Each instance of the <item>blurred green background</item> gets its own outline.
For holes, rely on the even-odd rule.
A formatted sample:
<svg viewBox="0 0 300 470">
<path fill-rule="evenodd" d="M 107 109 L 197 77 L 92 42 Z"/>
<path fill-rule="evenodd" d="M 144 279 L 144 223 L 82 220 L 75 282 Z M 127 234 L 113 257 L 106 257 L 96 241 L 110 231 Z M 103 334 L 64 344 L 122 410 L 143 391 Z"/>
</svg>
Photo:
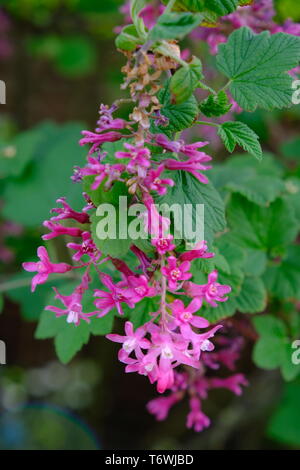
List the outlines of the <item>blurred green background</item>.
<svg viewBox="0 0 300 470">
<path fill-rule="evenodd" d="M 29 289 L 30 276 L 20 269 L 20 262 L 34 258 L 42 231 L 42 224 L 58 197 L 67 196 L 69 203 L 79 210 L 81 202 L 80 186 L 71 183 L 72 167 L 83 163 L 86 151 L 78 146 L 81 128 L 93 129 L 101 101 L 108 104 L 120 96 L 121 69 L 125 59 L 114 47 L 115 28 L 123 22 L 120 0 L 0 0 L 0 79 L 7 83 L 7 105 L 0 105 L 0 315 L 0 336 L 7 344 L 7 365 L 0 367 L 0 449 L 79 449 L 233 449 L 300 448 L 300 381 L 283 385 L 279 373 L 259 370 L 252 365 L 250 348 L 246 349 L 240 366 L 251 382 L 242 397 L 232 397 L 228 391 L 211 393 L 205 409 L 212 420 L 212 427 L 199 435 L 185 429 L 186 403 L 178 405 L 164 423 L 158 423 L 146 412 L 145 403 L 156 394 L 153 388 L 142 376 L 126 375 L 117 360 L 115 345 L 95 335 L 70 364 L 64 366 L 57 360 L 52 339 L 34 340 L 35 326 L 49 295 L 50 284 L 42 285 L 33 296 Z M 300 105 L 286 112 L 243 114 L 242 118 L 260 135 L 265 150 L 273 152 L 280 163 L 296 177 L 300 177 Z M 300 4 L 290 0 L 277 0 L 276 5 L 280 22 L 290 17 L 300 22 Z M 213 150 L 221 163 L 226 155 L 217 145 Z M 54 242 L 50 249 L 55 260 L 60 247 Z M 203 45 L 193 45 L 204 51 Z"/>
</svg>

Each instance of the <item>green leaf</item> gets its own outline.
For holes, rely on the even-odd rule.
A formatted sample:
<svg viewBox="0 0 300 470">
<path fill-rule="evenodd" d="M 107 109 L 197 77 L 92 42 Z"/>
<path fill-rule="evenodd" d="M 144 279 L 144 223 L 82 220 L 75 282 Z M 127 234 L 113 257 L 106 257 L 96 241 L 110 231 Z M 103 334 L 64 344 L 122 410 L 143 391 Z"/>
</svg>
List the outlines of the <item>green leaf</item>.
<svg viewBox="0 0 300 470">
<path fill-rule="evenodd" d="M 89 38 L 77 36 L 67 37 L 61 38 L 61 45 L 59 53 L 55 60 L 55 65 L 59 72 L 68 77 L 80 77 L 92 72 L 95 66 L 96 60 L 96 49 L 94 43 Z"/>
<path fill-rule="evenodd" d="M 43 133 L 39 125 L 36 129 L 29 130 L 17 135 L 12 141 L 2 144 L 0 148 L 0 176 L 1 178 L 9 176 L 20 177 L 28 166 L 28 165 L 35 157 L 37 148 L 43 140 Z"/>
<path fill-rule="evenodd" d="M 225 188 L 233 192 L 238 193 L 242 195 L 252 202 L 261 206 L 267 206 L 278 198 L 285 188 L 284 182 L 278 178 L 270 176 L 258 175 L 251 177 L 251 174 L 245 174 L 246 178 L 244 180 L 243 175 L 240 175 L 239 181 L 233 181 L 226 184 Z"/>
<path fill-rule="evenodd" d="M 192 211 L 192 217 L 193 227 L 195 227 L 196 221 L 196 204 L 204 204 L 204 217 L 205 221 L 204 232 L 204 237 L 210 244 L 212 241 L 215 233 L 224 230 L 226 223 L 224 215 L 224 204 L 218 193 L 212 184 L 202 184 L 193 176 L 187 172 L 181 171 L 168 171 L 165 176 L 172 178 L 175 183 L 174 187 L 170 187 L 166 195 L 162 196 L 156 196 L 155 200 L 157 204 L 167 203 L 170 207 L 173 204 L 179 204 L 182 208 L 182 214 L 184 209 L 184 205 L 191 205 Z M 185 206 L 187 211 L 187 206 Z"/>
<path fill-rule="evenodd" d="M 207 305 L 201 309 L 201 315 L 208 319 L 212 323 L 214 323 L 234 315 L 237 310 L 237 300 L 242 288 L 244 278 L 243 267 L 245 259 L 245 254 L 242 249 L 228 242 L 226 235 L 216 239 L 216 242 L 218 249 L 222 254 L 227 262 L 227 266 L 218 265 L 217 263 L 212 267 L 219 270 L 218 282 L 224 285 L 229 285 L 232 289 L 229 295 L 229 299 L 225 302 L 218 303 L 218 307 L 214 308 Z M 206 278 L 200 278 L 198 273 L 194 270 L 200 267 L 199 262 L 201 260 L 194 260 L 192 267 L 192 271 L 194 275 L 194 281 L 198 283 L 206 283 Z"/>
<path fill-rule="evenodd" d="M 51 34 L 51 35 L 42 36 L 31 38 L 28 42 L 28 47 L 31 53 L 39 57 L 43 57 L 51 60 L 58 71 L 62 74 L 68 77 L 80 77 L 92 72 L 96 62 L 96 50 L 93 42 L 87 37 L 78 35 L 74 36 L 60 36 Z"/>
<path fill-rule="evenodd" d="M 97 335 L 104 335 L 110 333 L 113 327 L 114 311 L 110 312 L 102 318 L 92 318 L 89 324 L 83 321 L 77 326 L 67 323 L 65 315 L 57 319 L 55 313 L 50 311 L 44 310 L 40 316 L 39 322 L 34 336 L 38 339 L 54 338 L 55 348 L 59 359 L 64 363 L 68 363 L 89 339 L 90 334 Z M 83 296 L 82 303 L 83 311 L 87 313 L 95 310 L 94 299 L 91 293 L 92 288 Z M 59 292 L 63 295 L 70 295 L 79 283 L 74 281 L 59 287 Z M 63 306 L 59 300 L 54 298 L 54 294 L 49 295 L 48 289 L 48 296 L 43 305 L 53 305 L 62 308 Z M 99 282 L 97 279 L 95 287 L 99 286 Z"/>
<path fill-rule="evenodd" d="M 280 151 L 284 157 L 288 158 L 286 159 L 296 160 L 298 161 L 300 157 L 300 137 L 298 137 L 291 139 L 283 141 L 285 142 L 280 146 Z"/>
<path fill-rule="evenodd" d="M 264 284 L 260 278 L 251 277 L 247 276 L 244 280 L 241 291 L 236 299 L 237 309 L 242 313 L 256 313 L 261 312 L 265 309 L 267 301 L 267 294 L 265 289 Z"/>
<path fill-rule="evenodd" d="M 128 25 L 123 28 L 121 32 L 117 37 L 115 41 L 116 47 L 123 50 L 128 51 L 132 51 L 136 49 L 136 46 L 142 43 L 141 39 L 138 36 L 135 25 Z"/>
<path fill-rule="evenodd" d="M 204 115 L 208 117 L 218 117 L 228 113 L 233 105 L 229 101 L 228 97 L 225 91 L 221 91 L 216 95 L 211 94 L 205 100 L 200 103 L 199 108 Z"/>
<path fill-rule="evenodd" d="M 24 285 L 8 290 L 6 293 L 7 297 L 20 305 L 21 313 L 22 317 L 27 321 L 35 321 L 39 319 L 40 313 L 43 309 L 47 301 L 48 296 L 54 281 L 50 281 L 44 284 L 40 285 L 35 293 L 32 293 L 30 289 L 30 285 L 32 277 L 32 273 L 24 272 L 20 272 L 9 278 L 9 282 L 21 283 Z M 56 279 L 55 283 L 58 287 L 67 282 L 62 278 L 60 279 Z"/>
<path fill-rule="evenodd" d="M 288 107 L 292 105 L 292 84 L 293 78 L 286 73 L 298 65 L 300 58 L 300 38 L 284 33 L 279 33 L 271 35 L 268 30 L 256 35 L 246 26 L 235 31 L 230 35 L 227 43 L 219 45 L 219 52 L 217 58 L 217 65 L 219 70 L 230 79 L 230 91 L 233 97 L 242 108 L 248 111 L 253 111 L 258 107 L 269 110 L 275 108 Z"/>
<path fill-rule="evenodd" d="M 181 38 L 188 34 L 196 27 L 201 23 L 203 16 L 199 14 L 185 13 L 176 13 L 166 13 L 160 16 L 159 17 L 154 27 L 150 30 L 149 35 L 149 40 L 159 41 L 168 39 L 172 39 Z"/>
<path fill-rule="evenodd" d="M 229 14 L 235 11 L 238 5 L 238 0 L 205 0 L 204 2 L 206 9 L 207 9 L 215 13 L 220 16 L 224 16 Z"/>
<path fill-rule="evenodd" d="M 218 129 L 218 134 L 224 142 L 225 146 L 229 152 L 233 152 L 237 144 L 243 148 L 246 151 L 253 155 L 260 160 L 262 157 L 262 150 L 259 142 L 259 138 L 252 129 L 251 129 L 245 124 L 241 122 L 235 122 L 230 121 L 228 122 L 222 123 Z"/>
<path fill-rule="evenodd" d="M 71 181 L 72 170 L 74 165 L 82 165 L 87 150 L 78 145 L 82 124 L 78 123 L 70 123 L 59 126 L 53 124 L 45 123 L 36 127 L 42 132 L 42 137 L 32 154 L 33 159 L 30 170 L 25 179 L 8 180 L 4 189 L 4 196 L 6 203 L 3 209 L 3 215 L 8 219 L 28 227 L 40 226 L 42 220 L 46 218 L 58 197 L 66 196 L 68 203 L 76 209 L 81 209 L 83 201 L 80 187 Z M 25 206 L 29 210 L 24 210 Z"/>
<path fill-rule="evenodd" d="M 230 317 L 234 315 L 237 309 L 236 302 L 236 297 L 231 297 L 233 298 L 229 298 L 226 302 L 219 303 L 217 308 L 212 308 L 214 307 L 206 308 L 202 308 L 200 312 L 201 316 L 202 316 L 207 319 L 210 323 L 216 323 L 220 321 Z"/>
<path fill-rule="evenodd" d="M 130 15 L 135 26 L 139 36 L 146 37 L 146 31 L 143 19 L 139 16 L 140 11 L 146 6 L 147 2 L 147 0 L 132 0 L 130 3 Z"/>
<path fill-rule="evenodd" d="M 253 359 L 256 365 L 264 369 L 273 369 L 280 366 L 283 358 L 287 333 L 284 323 L 280 320 L 270 315 L 265 315 L 254 318 L 253 322 L 260 337 L 254 346 L 253 355 Z"/>
<path fill-rule="evenodd" d="M 286 193 L 284 196 L 284 198 L 294 209 L 296 217 L 300 225 L 300 178 L 295 177 L 291 177 L 285 181 L 285 185 Z"/>
<path fill-rule="evenodd" d="M 285 384 L 283 391 L 283 395 L 271 418 L 267 429 L 267 433 L 270 438 L 287 445 L 295 446 L 297 449 L 300 445 L 300 429 L 299 425 L 300 419 L 300 409 L 299 405 L 300 387 L 300 380 L 298 380 L 293 383 Z"/>
<path fill-rule="evenodd" d="M 164 116 L 168 118 L 169 123 L 166 127 L 159 126 L 158 128 L 153 126 L 153 132 L 163 132 L 169 135 L 183 130 L 191 126 L 193 122 L 198 114 L 198 107 L 196 98 L 192 95 L 188 100 L 180 104 L 176 104 L 172 103 L 172 97 L 169 86 L 169 81 L 158 95 L 158 99 L 163 106 L 161 112 Z"/>
<path fill-rule="evenodd" d="M 287 256 L 281 263 L 277 263 L 269 267 L 264 275 L 264 280 L 268 289 L 275 298 L 285 299 L 294 298 L 300 299 L 300 274 L 299 270 L 300 258 L 300 246 L 294 245 L 289 247 Z"/>
<path fill-rule="evenodd" d="M 91 218 L 91 231 L 93 240 L 96 245 L 101 252 L 105 255 L 109 255 L 116 258 L 121 258 L 127 254 L 129 250 L 132 243 L 134 243 L 130 238 L 128 234 L 125 239 L 120 239 L 118 230 L 116 231 L 115 236 L 108 236 L 104 239 L 98 237 L 97 230 L 98 224 L 102 221 L 105 216 L 101 217 L 96 215 L 96 212 Z M 119 212 L 116 208 L 116 222 L 119 218 Z M 110 219 L 114 227 L 115 227 L 114 220 Z"/>
<path fill-rule="evenodd" d="M 287 333 L 287 329 L 283 321 L 270 315 L 264 315 L 253 319 L 254 325 L 260 336 L 254 347 L 253 354 L 253 359 L 256 365 L 264 369 L 270 370 L 280 367 L 283 378 L 288 381 L 293 380 L 300 372 L 300 365 L 295 364 L 292 362 L 292 358 L 294 351 L 292 347 L 292 342 Z"/>
<path fill-rule="evenodd" d="M 58 357 L 62 363 L 66 364 L 75 356 L 78 351 L 80 351 L 83 345 L 88 343 L 89 337 L 90 336 L 89 325 L 85 322 L 81 322 L 79 326 L 71 325 L 67 325 L 67 327 L 61 329 L 55 337 L 54 343 L 56 352 Z"/>
<path fill-rule="evenodd" d="M 230 228 L 230 237 L 233 242 L 242 247 L 255 249 L 264 251 L 273 256 L 279 255 L 285 251 L 287 245 L 293 241 L 297 235 L 298 231 L 298 226 L 293 209 L 284 200 L 278 199 L 267 207 L 261 207 L 248 201 L 240 195 L 232 195 L 231 200 L 228 206 L 227 216 L 228 224 Z"/>
<path fill-rule="evenodd" d="M 158 309 L 160 299 L 157 297 L 152 298 L 145 298 L 136 304 L 134 308 L 132 309 L 126 306 L 124 308 L 124 312 L 128 318 L 133 324 L 135 329 L 143 325 L 152 319 L 151 313 L 155 313 Z"/>
<path fill-rule="evenodd" d="M 186 10 L 193 12 L 212 12 L 220 16 L 224 16 L 229 14 L 236 10 L 238 4 L 238 0 L 177 0 L 175 4 L 175 9 L 179 9 Z M 162 0 L 166 4 L 168 0 Z"/>
<path fill-rule="evenodd" d="M 174 73 L 170 81 L 170 89 L 175 98 L 176 103 L 180 104 L 189 99 L 193 92 L 197 86 L 200 79 L 203 78 L 202 71 L 202 66 L 201 62 L 197 57 L 193 57 L 192 61 L 187 65 L 182 67 Z"/>
<path fill-rule="evenodd" d="M 266 253 L 259 250 L 253 249 L 247 249 L 246 251 L 245 249 L 246 257 L 244 265 L 244 271 L 246 275 L 251 276 L 258 277 L 262 275 L 266 269 L 267 259 Z"/>
<path fill-rule="evenodd" d="M 91 189 L 91 186 L 95 179 L 95 175 L 91 175 L 83 177 L 83 190 L 87 193 L 94 204 L 97 208 L 100 204 L 107 203 L 118 206 L 120 196 L 128 196 L 128 204 L 130 199 L 129 198 L 128 189 L 125 183 L 116 181 L 113 185 L 108 191 L 105 187 L 105 181 L 102 182 L 96 190 Z"/>
</svg>

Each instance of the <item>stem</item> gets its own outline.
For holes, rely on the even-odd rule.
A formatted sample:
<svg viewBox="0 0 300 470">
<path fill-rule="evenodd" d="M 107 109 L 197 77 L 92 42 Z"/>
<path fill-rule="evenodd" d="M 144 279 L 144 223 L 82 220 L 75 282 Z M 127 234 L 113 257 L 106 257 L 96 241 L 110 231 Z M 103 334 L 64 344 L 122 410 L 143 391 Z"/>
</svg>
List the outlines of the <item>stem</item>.
<svg viewBox="0 0 300 470">
<path fill-rule="evenodd" d="M 171 12 L 172 8 L 173 8 L 176 1 L 177 0 L 169 0 L 169 1 L 164 11 L 164 15 L 165 13 L 167 14 Z"/>
<path fill-rule="evenodd" d="M 209 86 L 202 82 L 199 82 L 198 85 L 199 88 L 209 91 L 213 94 L 216 95 L 217 93 L 216 91 Z"/>
<path fill-rule="evenodd" d="M 220 124 L 215 123 L 211 122 L 203 121 L 195 121 L 194 124 L 204 125 L 218 128 L 220 127 Z"/>
<path fill-rule="evenodd" d="M 223 85 L 225 86 L 219 90 L 219 92 L 224 91 L 230 86 L 231 82 L 231 80 L 230 80 L 226 83 L 228 84 Z"/>
<path fill-rule="evenodd" d="M 163 329 L 165 329 L 167 321 L 166 302 L 166 298 L 167 284 L 166 277 L 161 273 L 162 274 L 161 283 L 162 292 L 161 293 L 161 322 Z M 162 255 L 161 260 L 161 269 L 163 268 L 165 264 L 165 260 L 164 255 Z"/>
</svg>

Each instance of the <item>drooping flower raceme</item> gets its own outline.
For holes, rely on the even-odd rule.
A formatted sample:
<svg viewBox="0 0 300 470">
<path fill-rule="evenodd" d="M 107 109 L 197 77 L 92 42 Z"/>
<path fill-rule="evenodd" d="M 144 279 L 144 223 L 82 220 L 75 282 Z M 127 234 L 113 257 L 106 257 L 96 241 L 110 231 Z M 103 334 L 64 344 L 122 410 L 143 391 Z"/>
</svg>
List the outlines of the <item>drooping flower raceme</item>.
<svg viewBox="0 0 300 470">
<path fill-rule="evenodd" d="M 170 80 L 181 66 L 185 70 L 192 64 L 183 60 L 177 41 L 166 34 L 162 42 L 141 23 L 143 17 L 148 28 L 155 28 L 156 18 L 165 8 L 145 7 L 133 20 L 138 27 L 135 35 L 127 34 L 120 47 L 126 58 L 126 63 L 122 70 L 124 77 L 122 88 L 128 95 L 109 106 L 101 104 L 95 131 L 83 130 L 80 145 L 89 145 L 86 164 L 74 169 L 73 183 L 84 183 L 83 206 L 80 211 L 74 210 L 62 196 L 57 202 L 60 206 L 51 211 L 53 215 L 43 226 L 49 231 L 42 236 L 43 240 L 61 239 L 70 251 L 63 263 L 51 262 L 45 247 L 38 247 L 39 262 L 24 262 L 24 270 L 38 273 L 32 279 L 32 290 L 49 280 L 51 274 L 65 274 L 78 285 L 66 295 L 54 287 L 56 301 L 60 301 L 60 306 L 48 305 L 46 309 L 65 319 L 70 328 L 80 328 L 81 322 L 101 322 L 115 314 L 125 319 L 125 335 L 112 333 L 105 336 L 110 340 L 121 345 L 118 356 L 128 373 L 136 372 L 155 384 L 158 393 L 167 392 L 168 396 L 160 396 L 148 404 L 148 410 L 160 420 L 165 419 L 170 409 L 187 394 L 191 411 L 187 417 L 187 427 L 200 431 L 209 425 L 210 420 L 202 410 L 202 400 L 206 398 L 210 389 L 223 387 L 239 395 L 247 382 L 242 374 L 234 374 L 228 377 L 216 377 L 206 373 L 208 369 L 215 370 L 224 366 L 233 371 L 240 352 L 241 341 L 228 335 L 225 322 L 210 324 L 207 319 L 209 312 L 228 300 L 232 287 L 221 283 L 211 246 L 204 240 L 197 243 L 192 250 L 186 250 L 184 240 L 177 237 L 172 216 L 161 214 L 155 203 L 176 194 L 177 173 L 191 180 L 200 191 L 207 186 L 212 157 L 202 149 L 210 144 L 198 137 L 196 142 L 186 142 L 180 131 L 198 122 L 196 116 L 187 124 L 183 106 L 180 110 L 176 129 L 171 117 L 176 103 L 176 93 L 170 93 L 169 86 Z M 116 236 L 104 240 L 97 236 L 97 204 L 110 201 L 118 213 L 120 209 L 116 201 L 120 195 L 126 196 L 131 209 L 137 203 L 145 209 L 137 218 L 146 235 L 144 239 Z M 271 6 L 265 1 L 265 9 L 255 11 L 252 6 L 242 14 L 240 10 L 223 20 L 233 25 L 247 21 L 250 13 L 272 21 L 266 10 Z M 216 28 L 215 37 L 208 42 L 213 48 L 227 38 Z M 192 69 L 198 84 L 202 73 L 199 67 Z M 119 110 L 125 102 L 130 109 L 127 115 Z M 94 308 L 86 307 L 86 299 L 94 304 Z"/>
</svg>

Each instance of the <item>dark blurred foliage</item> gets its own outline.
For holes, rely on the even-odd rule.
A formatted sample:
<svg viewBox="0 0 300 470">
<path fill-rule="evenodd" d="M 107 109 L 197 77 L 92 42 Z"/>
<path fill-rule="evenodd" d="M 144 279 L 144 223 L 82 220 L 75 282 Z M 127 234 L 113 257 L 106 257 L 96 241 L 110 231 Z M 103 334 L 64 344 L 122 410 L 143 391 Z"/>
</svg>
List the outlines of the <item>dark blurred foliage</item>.
<svg viewBox="0 0 300 470">
<path fill-rule="evenodd" d="M 77 145 L 82 127 L 92 128 L 97 118 L 97 108 L 101 102 L 110 103 L 120 95 L 121 68 L 125 59 L 114 48 L 114 28 L 123 21 L 118 9 L 122 3 L 117 0 L 0 0 L 2 8 L 0 16 L 0 78 L 7 83 L 7 105 L 1 105 L 0 128 L 1 231 L 0 242 L 0 293 L 6 293 L 0 321 L 0 336 L 7 344 L 7 366 L 0 366 L 0 448 L 43 448 L 170 449 L 243 449 L 290 448 L 300 446 L 299 425 L 299 383 L 295 382 L 283 387 L 279 373 L 259 370 L 252 364 L 250 347 L 245 352 L 241 367 L 248 377 L 250 384 L 242 397 L 233 398 L 228 392 L 214 392 L 206 404 L 212 427 L 199 435 L 185 429 L 185 403 L 174 408 L 167 422 L 158 423 L 146 412 L 145 404 L 156 393 L 143 377 L 124 374 L 122 365 L 117 362 L 115 345 L 96 335 L 68 366 L 62 366 L 57 361 L 52 340 L 34 340 L 34 331 L 49 291 L 49 284 L 40 287 L 34 296 L 29 293 L 29 277 L 20 270 L 20 262 L 34 257 L 42 230 L 41 226 L 56 198 L 65 195 L 75 207 L 80 205 L 80 188 L 73 185 L 70 180 L 73 165 L 82 163 L 85 152 Z M 243 114 L 242 118 L 260 135 L 266 149 L 277 154 L 282 161 L 287 162 L 292 174 L 300 175 L 298 168 L 300 151 L 299 130 L 300 106 L 291 111 L 271 113 L 258 112 L 253 115 Z M 277 0 L 278 18 L 282 20 L 290 16 L 300 21 L 300 4 L 291 0 Z M 224 152 L 218 149 L 220 161 L 224 159 Z M 53 243 L 52 252 L 61 249 Z M 115 326 L 120 331 L 121 323 Z"/>
</svg>

